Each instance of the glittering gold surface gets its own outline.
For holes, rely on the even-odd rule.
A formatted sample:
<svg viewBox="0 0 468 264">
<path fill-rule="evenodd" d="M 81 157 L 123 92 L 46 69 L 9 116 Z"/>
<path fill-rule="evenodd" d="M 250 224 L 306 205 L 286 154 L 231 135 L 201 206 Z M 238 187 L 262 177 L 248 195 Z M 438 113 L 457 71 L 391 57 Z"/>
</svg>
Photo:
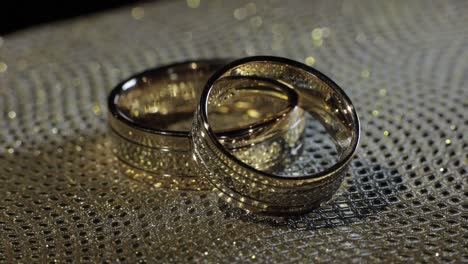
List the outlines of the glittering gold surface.
<svg viewBox="0 0 468 264">
<path fill-rule="evenodd" d="M 464 1 L 441 1 L 429 4 L 425 1 L 213 1 L 185 1 L 162 1 L 41 27 L 0 38 L 0 258 L 2 262 L 165 262 L 277 262 L 286 263 L 309 262 L 468 262 L 467 243 L 467 132 L 468 42 L 467 38 L 468 4 Z M 239 57 L 257 54 L 269 54 L 289 57 L 312 65 L 333 78 L 350 96 L 361 118 L 363 135 L 359 151 L 337 195 L 320 209 L 304 216 L 288 218 L 269 218 L 246 214 L 221 207 L 213 193 L 153 189 L 121 174 L 113 159 L 107 134 L 105 102 L 108 91 L 122 79 L 146 68 L 192 58 Z M 329 152 L 316 133 L 306 131 L 311 146 L 307 148 L 312 162 L 327 159 Z"/>
</svg>

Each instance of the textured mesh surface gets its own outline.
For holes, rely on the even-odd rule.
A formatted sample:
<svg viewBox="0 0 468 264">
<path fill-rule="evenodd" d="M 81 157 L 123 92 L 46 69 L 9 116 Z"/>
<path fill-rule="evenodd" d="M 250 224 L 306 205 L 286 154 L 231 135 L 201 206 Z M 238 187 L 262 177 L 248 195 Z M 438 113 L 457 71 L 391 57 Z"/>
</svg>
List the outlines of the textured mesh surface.
<svg viewBox="0 0 468 264">
<path fill-rule="evenodd" d="M 187 1 L 164 1 L 42 27 L 8 36 L 0 42 L 0 262 L 119 262 L 270 262 L 328 262 L 420 261 L 468 262 L 467 178 L 468 162 L 467 116 L 468 108 L 468 3 L 464 1 L 442 1 L 430 4 L 425 1 L 295 1 L 261 1 L 253 3 L 241 1 L 200 1 L 191 0 Z M 107 134 L 105 102 L 107 94 L 118 81 L 145 68 L 191 58 L 238 57 L 255 54 L 274 54 L 312 63 L 342 86 L 352 99 L 361 117 L 363 134 L 360 148 L 343 185 L 333 199 L 315 212 L 292 218 L 271 218 L 249 215 L 222 207 L 212 193 L 152 188 L 140 182 L 133 181 L 120 173 L 111 153 Z M 327 156 L 328 149 L 310 148 L 311 155 Z"/>
</svg>

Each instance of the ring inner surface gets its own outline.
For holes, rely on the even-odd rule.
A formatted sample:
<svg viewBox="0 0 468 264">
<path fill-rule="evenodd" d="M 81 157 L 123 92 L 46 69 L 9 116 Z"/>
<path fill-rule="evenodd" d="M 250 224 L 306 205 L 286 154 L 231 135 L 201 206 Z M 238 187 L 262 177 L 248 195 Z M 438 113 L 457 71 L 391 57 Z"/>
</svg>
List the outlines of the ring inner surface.
<svg viewBox="0 0 468 264">
<path fill-rule="evenodd" d="M 162 70 L 157 70 L 129 80 L 123 84 L 121 93 L 116 97 L 115 102 L 118 111 L 120 115 L 142 127 L 156 131 L 178 131 L 187 132 L 190 128 L 194 110 L 199 98 L 200 92 L 204 84 L 213 72 L 223 65 L 221 64 L 190 63 L 175 66 Z"/>
<path fill-rule="evenodd" d="M 293 178 L 313 177 L 317 174 L 325 171 L 348 159 L 353 152 L 358 139 L 358 131 L 356 133 L 357 117 L 347 96 L 333 83 L 325 81 L 314 74 L 298 67 L 269 61 L 253 61 L 233 67 L 214 82 L 208 95 L 207 104 L 207 116 L 210 126 L 215 127 L 216 122 L 211 113 L 212 105 L 218 105 L 223 103 L 223 94 L 246 88 L 245 83 L 233 81 L 226 82 L 226 78 L 250 76 L 252 82 L 256 78 L 268 78 L 282 83 L 294 90 L 298 99 L 296 108 L 305 113 L 306 123 L 303 151 L 300 155 L 285 160 L 286 166 L 272 167 L 264 171 L 274 176 Z M 228 153 L 233 154 L 231 150 L 224 148 Z M 223 142 L 218 135 L 217 140 Z"/>
<path fill-rule="evenodd" d="M 221 89 L 212 89 L 213 93 L 208 106 L 210 124 L 214 130 L 221 128 L 230 117 L 218 110 L 229 106 L 247 104 L 252 106 L 249 115 L 242 120 L 249 124 L 248 129 L 241 131 L 231 131 L 225 130 L 225 133 L 216 133 L 217 138 L 229 152 L 244 162 L 258 169 L 270 169 L 283 167 L 283 160 L 297 154 L 302 150 L 302 143 L 304 127 L 304 114 L 302 110 L 296 107 L 298 103 L 296 94 L 293 90 L 281 83 L 267 79 L 238 76 L 220 78 L 214 85 Z M 265 110 L 260 113 L 255 109 Z"/>
</svg>

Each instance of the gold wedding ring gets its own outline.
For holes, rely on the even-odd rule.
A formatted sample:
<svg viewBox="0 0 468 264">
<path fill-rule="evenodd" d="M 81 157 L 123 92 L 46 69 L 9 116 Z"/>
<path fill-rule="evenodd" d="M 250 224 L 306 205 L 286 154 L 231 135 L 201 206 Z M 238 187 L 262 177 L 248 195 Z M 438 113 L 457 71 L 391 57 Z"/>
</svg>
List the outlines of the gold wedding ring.
<svg viewBox="0 0 468 264">
<path fill-rule="evenodd" d="M 108 118 L 111 134 L 113 150 L 124 173 L 136 179 L 142 180 L 156 187 L 166 187 L 176 189 L 203 189 L 210 188 L 194 170 L 197 165 L 193 162 L 191 146 L 190 133 L 194 112 L 199 101 L 201 92 L 208 78 L 218 69 L 228 62 L 225 60 L 200 60 L 173 64 L 149 70 L 134 76 L 117 85 L 111 93 L 108 100 L 109 114 Z M 294 106 L 298 103 L 296 94 L 282 84 L 238 79 L 235 94 L 223 94 L 225 105 L 212 105 L 211 120 L 220 144 L 231 151 L 236 158 L 249 164 L 255 168 L 268 171 L 283 165 L 284 158 L 301 152 L 304 124 L 303 111 Z"/>
<path fill-rule="evenodd" d="M 201 95 L 200 101 L 195 114 L 192 127 L 192 139 L 194 158 L 198 164 L 197 169 L 212 185 L 214 190 L 227 202 L 250 211 L 269 213 L 296 213 L 305 212 L 317 207 L 322 203 L 330 199 L 342 182 L 344 175 L 358 144 L 360 132 L 360 125 L 356 111 L 349 98 L 339 86 L 330 79 L 318 71 L 301 63 L 284 58 L 262 56 L 241 59 L 230 63 L 214 74 L 207 83 Z M 293 92 L 297 98 L 297 104 L 294 110 L 304 111 L 320 122 L 331 137 L 338 153 L 338 158 L 335 164 L 316 173 L 306 174 L 296 177 L 284 176 L 255 166 L 239 158 L 222 144 L 222 140 L 213 130 L 212 107 L 225 104 L 224 94 L 234 95 L 239 92 L 239 88 L 250 86 L 246 82 L 263 82 L 272 86 L 285 86 Z"/>
</svg>

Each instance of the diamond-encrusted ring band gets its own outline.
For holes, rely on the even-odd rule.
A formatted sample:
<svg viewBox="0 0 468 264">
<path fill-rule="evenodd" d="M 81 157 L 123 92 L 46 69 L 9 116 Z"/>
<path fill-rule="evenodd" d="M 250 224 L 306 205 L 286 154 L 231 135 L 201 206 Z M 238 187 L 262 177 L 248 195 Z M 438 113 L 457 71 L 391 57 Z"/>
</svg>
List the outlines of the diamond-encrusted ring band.
<svg viewBox="0 0 468 264">
<path fill-rule="evenodd" d="M 204 84 L 213 73 L 227 63 L 227 60 L 216 59 L 182 62 L 149 70 L 131 77 L 118 85 L 110 94 L 108 100 L 109 113 L 108 117 L 114 152 L 124 173 L 132 177 L 146 182 L 157 187 L 167 187 L 175 189 L 205 189 L 209 186 L 194 171 L 195 165 L 191 157 L 190 130 L 194 113 Z M 212 115 L 218 125 L 215 129 L 225 146 L 233 151 L 237 157 L 253 164 L 259 168 L 267 169 L 281 164 L 282 159 L 292 152 L 296 152 L 301 148 L 304 125 L 303 112 L 295 108 L 297 98 L 281 86 L 275 87 L 252 87 L 240 96 L 229 97 L 230 103 L 213 110 Z M 279 141 L 288 141 L 287 148 L 281 149 L 277 147 Z M 263 96 L 251 97 L 251 93 L 269 94 L 268 99 Z M 263 145 L 263 155 L 256 155 L 261 149 Z M 277 127 L 289 127 L 285 130 L 278 130 Z"/>
<path fill-rule="evenodd" d="M 359 120 L 356 112 L 350 100 L 340 87 L 327 77 L 318 71 L 301 63 L 284 58 L 260 56 L 241 59 L 230 63 L 213 75 L 207 83 L 201 95 L 200 103 L 196 111 L 192 128 L 192 140 L 194 156 L 201 174 L 205 176 L 219 196 L 229 203 L 250 211 L 269 213 L 296 213 L 308 211 L 319 206 L 323 202 L 329 200 L 341 184 L 348 165 L 358 145 L 360 130 Z M 316 173 L 309 174 L 305 173 L 294 177 L 274 173 L 256 168 L 237 158 L 231 151 L 221 144 L 220 138 L 213 131 L 211 113 L 212 105 L 222 104 L 223 95 L 235 93 L 239 83 L 235 78 L 248 77 L 252 80 L 267 80 L 285 85 L 297 94 L 298 102 L 297 107 L 313 117 L 321 123 L 335 144 L 338 155 L 337 161 L 331 166 Z"/>
</svg>

